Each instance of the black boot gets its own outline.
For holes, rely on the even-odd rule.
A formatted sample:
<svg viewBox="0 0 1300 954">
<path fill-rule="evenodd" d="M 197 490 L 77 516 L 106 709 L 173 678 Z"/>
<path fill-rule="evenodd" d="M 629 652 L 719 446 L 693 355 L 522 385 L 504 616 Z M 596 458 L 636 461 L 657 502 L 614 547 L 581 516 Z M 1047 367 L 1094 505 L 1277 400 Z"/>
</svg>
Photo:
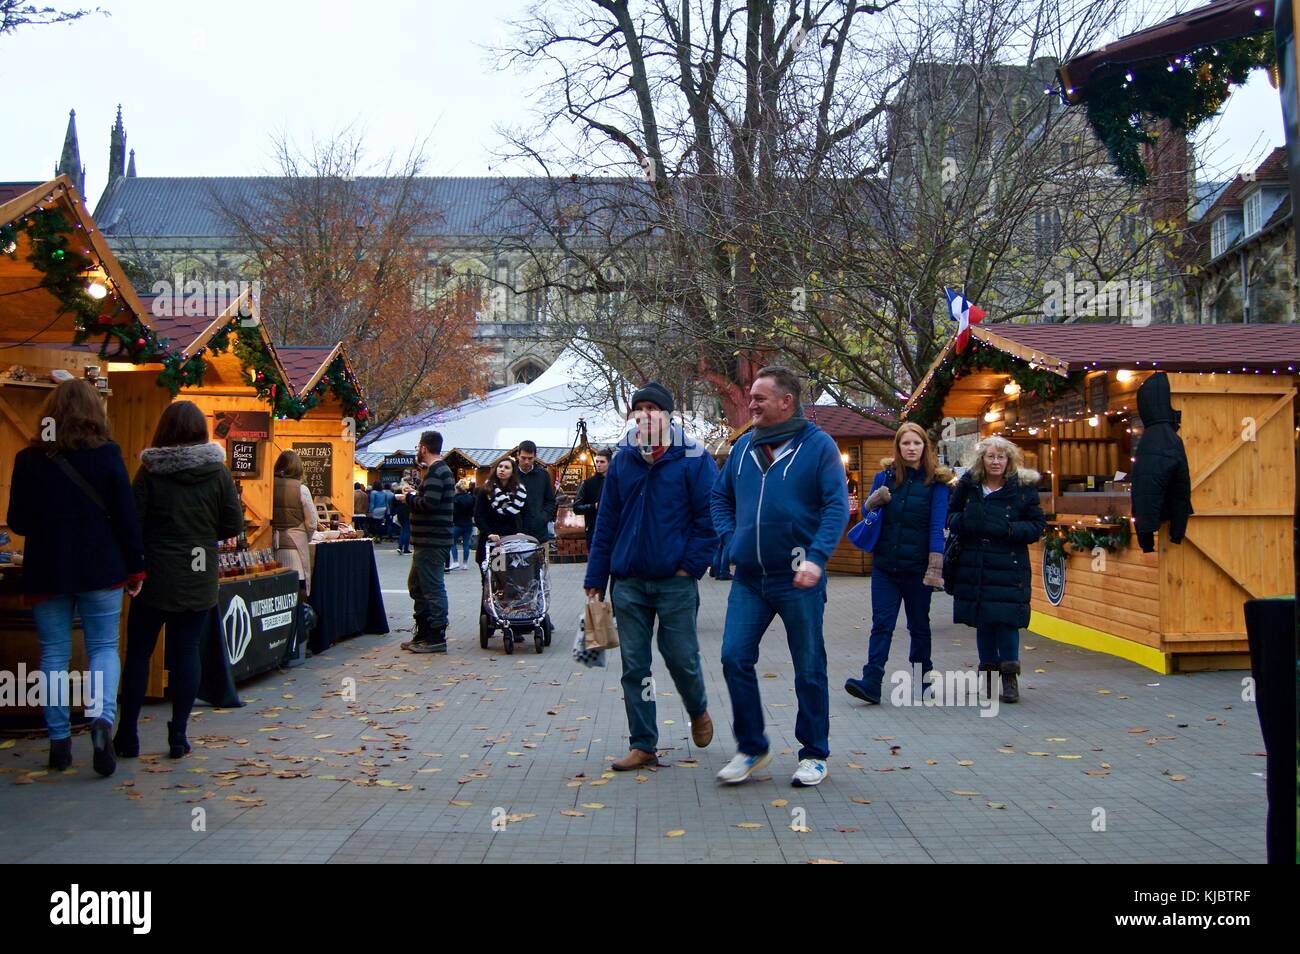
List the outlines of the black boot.
<svg viewBox="0 0 1300 954">
<path fill-rule="evenodd" d="M 1015 703 L 1019 702 L 1018 676 L 1021 670 L 1020 662 L 1002 662 L 1000 666 L 1000 670 L 1002 686 L 999 696 L 1000 701 L 1004 703 Z"/>
<path fill-rule="evenodd" d="M 422 643 L 417 641 L 412 643 L 410 651 L 414 653 L 447 653 L 446 627 L 434 627 L 430 626 L 428 630 L 428 640 Z"/>
<path fill-rule="evenodd" d="M 113 749 L 118 758 L 133 758 L 138 757 L 140 748 L 137 731 L 133 724 L 128 732 L 126 723 L 119 723 L 119 727 L 113 741 Z"/>
<path fill-rule="evenodd" d="M 424 619 L 417 618 L 414 620 L 415 626 L 415 631 L 412 639 L 401 643 L 399 648 L 409 651 L 423 651 L 413 648 L 419 645 L 429 643 L 429 637 L 430 627 Z"/>
<path fill-rule="evenodd" d="M 190 753 L 191 748 L 187 740 L 184 727 L 178 730 L 174 728 L 174 722 L 167 722 L 168 730 L 169 757 L 173 759 L 179 759 Z"/>
<path fill-rule="evenodd" d="M 980 663 L 978 667 L 978 683 L 977 694 L 978 698 L 991 700 L 993 696 L 995 683 L 994 674 L 999 671 L 999 663 Z"/>
<path fill-rule="evenodd" d="M 70 768 L 72 763 L 72 753 L 71 738 L 57 740 L 50 740 L 48 765 L 49 769 L 61 771 Z"/>
<path fill-rule="evenodd" d="M 90 733 L 93 750 L 93 769 L 102 776 L 107 777 L 115 773 L 116 764 L 111 737 L 112 724 L 104 719 L 96 719 L 91 726 Z"/>
</svg>

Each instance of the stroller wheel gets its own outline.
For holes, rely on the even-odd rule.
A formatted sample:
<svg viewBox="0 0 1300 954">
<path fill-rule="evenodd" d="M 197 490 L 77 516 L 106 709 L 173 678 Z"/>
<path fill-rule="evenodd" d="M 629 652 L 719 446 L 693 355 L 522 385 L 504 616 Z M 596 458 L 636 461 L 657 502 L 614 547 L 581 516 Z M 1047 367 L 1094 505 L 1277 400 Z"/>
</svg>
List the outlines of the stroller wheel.
<svg viewBox="0 0 1300 954">
<path fill-rule="evenodd" d="M 508 627 L 503 631 L 504 639 L 504 647 L 506 654 L 514 654 L 515 644 L 513 630 Z"/>
<path fill-rule="evenodd" d="M 487 649 L 491 635 L 491 630 L 486 613 L 480 612 L 479 627 L 480 648 Z"/>
<path fill-rule="evenodd" d="M 542 628 L 539 627 L 534 630 L 534 644 L 536 654 L 541 654 L 546 643 Z"/>
<path fill-rule="evenodd" d="M 550 646 L 552 641 L 553 626 L 548 614 L 547 616 L 543 617 L 542 623 L 543 645 Z"/>
</svg>

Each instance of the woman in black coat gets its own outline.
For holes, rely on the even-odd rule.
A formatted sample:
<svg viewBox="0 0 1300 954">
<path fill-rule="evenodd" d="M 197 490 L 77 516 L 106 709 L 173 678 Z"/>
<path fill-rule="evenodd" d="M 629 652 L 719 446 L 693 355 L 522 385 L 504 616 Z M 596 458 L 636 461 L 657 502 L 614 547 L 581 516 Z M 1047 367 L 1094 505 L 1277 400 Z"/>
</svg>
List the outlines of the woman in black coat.
<svg viewBox="0 0 1300 954">
<path fill-rule="evenodd" d="M 7 527 L 25 537 L 22 588 L 26 602 L 31 606 L 41 648 L 40 669 L 48 675 L 68 672 L 72 646 L 72 622 L 74 609 L 81 619 L 91 678 L 90 697 L 83 700 L 91 725 L 94 771 L 111 776 L 116 766 L 110 744 L 119 682 L 118 634 L 123 592 L 138 594 L 145 574 L 141 530 L 121 450 L 111 437 L 100 394 L 82 379 L 62 382 L 50 395 L 41 411 L 41 420 L 52 424 L 52 433 L 43 428 L 41 437 L 16 455 L 7 514 Z M 72 762 L 69 700 L 47 700 L 43 711 L 50 739 L 49 768 L 68 769 Z"/>
<path fill-rule="evenodd" d="M 477 562 L 482 565 L 486 555 L 486 543 L 497 542 L 501 537 L 521 532 L 523 523 L 522 511 L 526 502 L 527 492 L 515 469 L 513 459 L 503 458 L 496 466 L 476 500 L 474 522 L 479 531 L 479 540 L 476 553 Z"/>
<path fill-rule="evenodd" d="M 981 682 L 987 678 L 991 696 L 992 672 L 1001 673 L 1001 702 L 1018 702 L 1019 630 L 1028 625 L 1030 616 L 1031 571 L 1027 546 L 1041 538 L 1046 525 L 1037 490 L 1039 472 L 1025 468 L 1022 450 L 1003 437 L 993 436 L 978 442 L 974 464 L 958 481 L 949 503 L 948 531 L 958 537 L 961 549 L 952 590 L 955 622 L 975 626 Z"/>
<path fill-rule="evenodd" d="M 208 423 L 202 411 L 190 401 L 178 401 L 168 406 L 160 418 L 150 447 L 141 452 L 141 465 L 133 483 L 136 504 L 144 530 L 147 577 L 141 592 L 132 602 L 128 617 L 121 714 L 113 745 L 119 758 L 139 755 L 137 723 L 147 685 L 149 664 L 160 630 L 166 625 L 167 657 L 173 719 L 168 724 L 169 757 L 181 758 L 191 750 L 186 738 L 186 724 L 196 697 L 201 673 L 200 641 L 218 596 L 217 542 L 243 533 L 243 511 L 220 445 L 209 443 Z"/>
</svg>

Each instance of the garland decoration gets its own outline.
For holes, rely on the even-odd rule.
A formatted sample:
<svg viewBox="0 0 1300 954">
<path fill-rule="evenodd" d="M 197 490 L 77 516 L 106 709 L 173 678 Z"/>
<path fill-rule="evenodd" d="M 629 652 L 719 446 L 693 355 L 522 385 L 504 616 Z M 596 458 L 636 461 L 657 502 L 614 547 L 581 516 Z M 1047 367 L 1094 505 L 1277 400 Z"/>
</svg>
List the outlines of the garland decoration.
<svg viewBox="0 0 1300 954">
<path fill-rule="evenodd" d="M 927 429 L 933 427 L 940 419 L 945 398 L 956 380 L 962 376 L 978 370 L 1007 374 L 1020 386 L 1022 395 L 1029 396 L 1037 395 L 1047 402 L 1055 400 L 1073 388 L 1079 387 L 1087 373 L 1081 369 L 1063 377 L 1049 370 L 1033 367 L 1022 359 L 1002 351 L 976 338 L 971 338 L 971 347 L 959 353 L 954 350 L 947 361 L 936 368 L 920 398 L 914 406 L 907 418 Z"/>
<path fill-rule="evenodd" d="M 95 336 L 104 336 L 98 353 L 102 359 L 125 358 L 136 364 L 160 363 L 164 366 L 158 381 L 174 398 L 182 387 L 201 384 L 204 368 L 202 359 L 197 355 L 186 358 L 183 352 L 170 350 L 168 338 L 158 335 L 130 313 L 123 302 L 111 291 L 102 299 L 93 298 L 88 292 L 86 274 L 97 267 L 89 252 L 73 247 L 72 238 L 82 224 L 70 222 L 61 209 L 35 209 L 20 220 L 0 225 L 0 253 L 16 260 L 20 232 L 27 236 L 31 248 L 27 258 L 42 275 L 39 285 L 59 301 L 59 314 L 72 314 L 74 324 L 74 343 L 79 344 Z"/>
<path fill-rule="evenodd" d="M 1150 176 L 1142 160 L 1141 147 L 1156 142 L 1156 137 L 1147 127 L 1149 119 L 1167 119 L 1174 129 L 1190 133 L 1221 109 L 1233 86 L 1244 85 L 1252 69 L 1276 67 L 1273 31 L 1220 42 L 1165 61 L 1155 61 L 1129 68 L 1126 72 L 1104 77 L 1088 85 L 1084 107 L 1090 126 L 1106 148 L 1117 170 L 1134 185 L 1147 185 Z"/>
<path fill-rule="evenodd" d="M 1057 527 L 1050 528 L 1044 539 L 1044 546 L 1048 554 L 1055 558 L 1064 556 L 1067 544 L 1073 553 L 1091 554 L 1093 549 L 1100 546 L 1105 552 L 1113 554 L 1128 547 L 1131 540 L 1131 527 L 1128 518 L 1116 516 L 1102 518 L 1102 527 L 1072 527 L 1067 530 Z"/>
</svg>

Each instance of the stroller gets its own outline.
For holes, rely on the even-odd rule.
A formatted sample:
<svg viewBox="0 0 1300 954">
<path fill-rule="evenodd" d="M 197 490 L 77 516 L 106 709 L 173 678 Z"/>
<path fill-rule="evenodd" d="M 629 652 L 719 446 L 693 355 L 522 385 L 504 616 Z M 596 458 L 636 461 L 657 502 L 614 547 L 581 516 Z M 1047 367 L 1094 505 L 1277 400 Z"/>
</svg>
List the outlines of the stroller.
<svg viewBox="0 0 1300 954">
<path fill-rule="evenodd" d="M 514 534 L 486 546 L 483 567 L 483 596 L 479 624 L 481 648 L 487 649 L 491 637 L 500 631 L 503 636 L 505 653 L 513 654 L 516 640 L 522 641 L 525 630 L 532 633 L 536 654 L 551 643 L 552 627 L 548 612 L 549 585 L 547 571 L 546 547 L 530 535 Z"/>
</svg>

